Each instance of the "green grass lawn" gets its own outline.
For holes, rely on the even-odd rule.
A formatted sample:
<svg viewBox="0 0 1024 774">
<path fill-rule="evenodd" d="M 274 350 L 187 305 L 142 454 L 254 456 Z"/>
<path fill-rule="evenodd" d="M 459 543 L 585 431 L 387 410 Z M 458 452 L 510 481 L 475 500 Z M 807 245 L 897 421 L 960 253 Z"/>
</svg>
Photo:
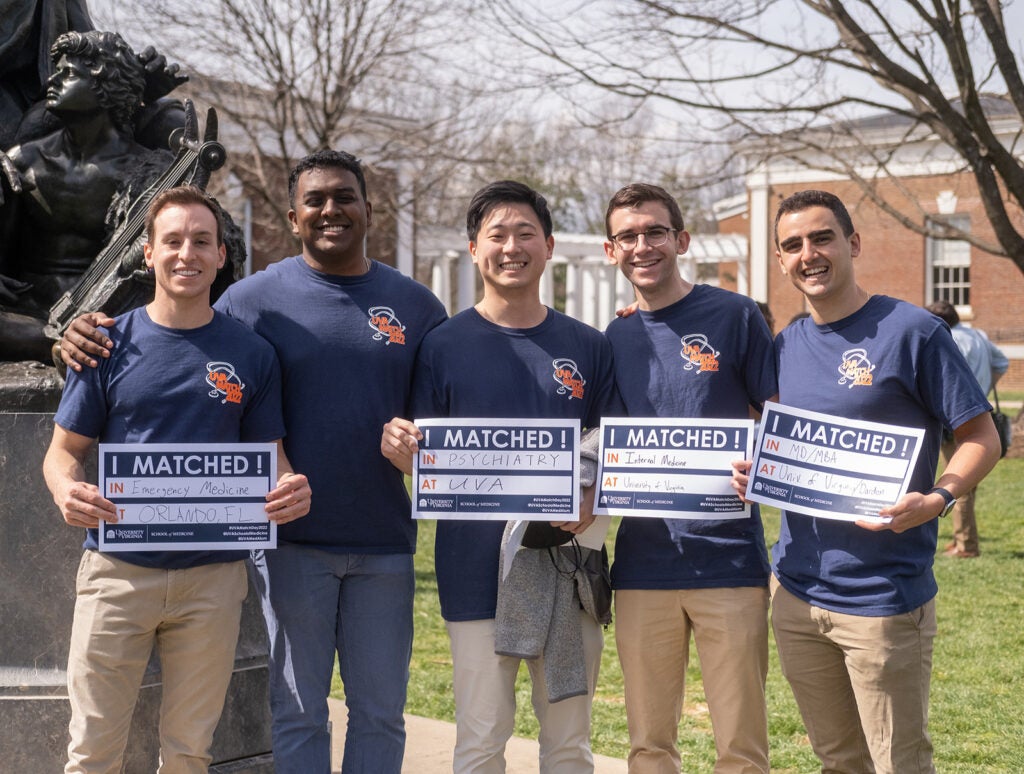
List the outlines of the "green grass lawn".
<svg viewBox="0 0 1024 774">
<path fill-rule="evenodd" d="M 1020 504 L 1024 501 L 1024 460 L 1002 460 L 980 488 L 977 504 L 982 556 L 971 561 L 936 556 L 939 631 L 934 658 L 930 728 L 936 751 L 936 766 L 942 773 L 993 772 L 1024 772 L 1024 573 L 1024 529 Z M 446 633 L 439 612 L 433 568 L 433 522 L 421 523 L 417 558 L 416 630 L 407 709 L 408 713 L 453 721 L 454 709 L 451 693 L 451 664 Z M 773 642 L 767 688 L 772 768 L 777 773 L 818 770 L 789 688 L 780 673 Z M 606 645 L 593 713 L 593 750 L 598 753 L 625 758 L 628 748 L 621 673 L 615 653 L 614 623 L 605 630 Z M 683 772 L 710 772 L 714 766 L 714 747 L 696 652 L 693 647 L 679 741 Z M 529 680 L 525 666 L 519 674 L 516 735 L 535 737 L 537 730 L 529 699 Z M 770 546 L 778 532 L 778 514 L 765 513 L 766 535 Z M 950 522 L 940 525 L 939 547 L 950 541 Z M 334 695 L 343 695 L 339 683 Z"/>
</svg>

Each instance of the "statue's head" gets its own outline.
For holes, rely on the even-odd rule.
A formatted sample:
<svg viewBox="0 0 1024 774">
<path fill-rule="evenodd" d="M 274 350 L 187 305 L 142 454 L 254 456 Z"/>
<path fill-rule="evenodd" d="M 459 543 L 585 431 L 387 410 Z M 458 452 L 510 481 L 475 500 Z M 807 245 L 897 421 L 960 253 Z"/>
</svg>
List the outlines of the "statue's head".
<svg viewBox="0 0 1024 774">
<path fill-rule="evenodd" d="M 130 128 L 133 116 L 141 103 L 145 84 L 145 71 L 137 55 L 117 33 L 96 31 L 80 32 L 73 31 L 60 35 L 52 46 L 51 55 L 58 69 L 50 81 L 51 89 L 68 75 L 61 70 L 60 61 L 63 57 L 87 74 L 91 88 L 98 98 L 99 104 L 108 111 L 115 125 L 124 129 Z"/>
</svg>

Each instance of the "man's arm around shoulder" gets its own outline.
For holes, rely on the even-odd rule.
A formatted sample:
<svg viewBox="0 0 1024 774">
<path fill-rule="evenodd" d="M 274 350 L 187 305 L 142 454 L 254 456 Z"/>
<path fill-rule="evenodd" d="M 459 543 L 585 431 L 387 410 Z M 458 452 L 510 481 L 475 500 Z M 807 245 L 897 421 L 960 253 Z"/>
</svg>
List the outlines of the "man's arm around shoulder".
<svg viewBox="0 0 1024 774">
<path fill-rule="evenodd" d="M 73 320 L 58 343 L 60 356 L 65 365 L 76 372 L 81 372 L 83 365 L 93 368 L 99 366 L 96 357 L 109 358 L 113 343 L 101 329 L 113 326 L 115 321 L 105 314 L 97 312 L 82 314 Z"/>
</svg>

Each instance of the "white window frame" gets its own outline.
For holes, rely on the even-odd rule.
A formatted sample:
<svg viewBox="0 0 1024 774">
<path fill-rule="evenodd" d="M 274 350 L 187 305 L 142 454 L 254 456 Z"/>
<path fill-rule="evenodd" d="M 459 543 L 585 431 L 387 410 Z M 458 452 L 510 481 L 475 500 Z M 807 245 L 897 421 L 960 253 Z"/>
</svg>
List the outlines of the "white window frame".
<svg viewBox="0 0 1024 774">
<path fill-rule="evenodd" d="M 942 299 L 949 300 L 954 305 L 961 316 L 971 313 L 970 297 L 971 293 L 970 269 L 972 265 L 971 254 L 971 244 L 965 240 L 947 239 L 939 239 L 928 237 L 926 245 L 926 295 L 925 304 Z M 970 233 L 970 217 L 965 213 L 931 218 L 929 222 L 942 222 L 956 227 L 962 231 Z M 948 271 L 947 275 L 938 279 L 935 277 L 937 271 Z"/>
</svg>

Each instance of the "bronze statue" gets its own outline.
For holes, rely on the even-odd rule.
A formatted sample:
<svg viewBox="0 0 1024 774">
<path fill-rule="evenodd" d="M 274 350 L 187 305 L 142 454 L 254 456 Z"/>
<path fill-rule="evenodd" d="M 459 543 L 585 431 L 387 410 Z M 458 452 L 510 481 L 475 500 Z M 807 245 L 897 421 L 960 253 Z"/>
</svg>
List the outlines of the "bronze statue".
<svg viewBox="0 0 1024 774">
<path fill-rule="evenodd" d="M 53 72 L 52 45 L 61 34 L 71 31 L 86 32 L 94 29 L 85 0 L 0 0 L 0 149 L 5 149 L 52 132 L 59 128 L 58 120 L 46 110 L 45 93 L 48 81 Z M 187 80 L 176 64 L 171 64 L 152 47 L 147 47 L 139 56 L 145 72 L 146 82 L 142 105 L 135 117 L 135 137 L 141 144 L 154 149 L 166 149 L 169 133 L 183 124 L 183 106 L 179 100 L 163 98 Z"/>
<path fill-rule="evenodd" d="M 46 110 L 60 122 L 56 130 L 16 146 L 0 157 L 4 172 L 0 182 L 0 360 L 47 359 L 52 342 L 42 330 L 53 303 L 76 287 L 118 225 L 109 212 L 117 194 L 132 184 L 134 196 L 153 194 L 144 187 L 173 166 L 176 175 L 165 183 L 172 186 L 185 181 L 185 171 L 168 151 L 152 151 L 135 140 L 135 114 L 142 104 L 146 81 L 145 64 L 116 32 L 68 32 L 58 38 L 51 51 L 55 68 L 46 92 Z M 207 161 L 214 145 L 213 170 L 223 161 L 223 149 L 215 143 L 205 143 Z"/>
<path fill-rule="evenodd" d="M 57 37 L 67 31 L 86 31 L 94 28 L 84 0 L 0 0 L 0 148 L 8 148 L 16 142 L 16 134 L 24 116 L 42 97 L 45 85 L 52 72 L 51 48 Z"/>
<path fill-rule="evenodd" d="M 132 118 L 141 101 L 145 80 L 142 63 L 116 32 L 67 32 L 55 41 L 51 54 L 57 70 L 47 83 L 46 108 L 62 122 L 58 130 L 8 150 L 4 166 L 7 188 L 0 193 L 0 283 L 3 288 L 3 328 L 0 332 L 0 356 L 4 359 L 47 359 L 50 344 L 38 320 L 47 316 L 49 308 L 88 267 L 104 243 L 107 211 L 119 187 L 141 166 L 163 167 L 169 156 L 146 149 L 134 140 Z"/>
</svg>

